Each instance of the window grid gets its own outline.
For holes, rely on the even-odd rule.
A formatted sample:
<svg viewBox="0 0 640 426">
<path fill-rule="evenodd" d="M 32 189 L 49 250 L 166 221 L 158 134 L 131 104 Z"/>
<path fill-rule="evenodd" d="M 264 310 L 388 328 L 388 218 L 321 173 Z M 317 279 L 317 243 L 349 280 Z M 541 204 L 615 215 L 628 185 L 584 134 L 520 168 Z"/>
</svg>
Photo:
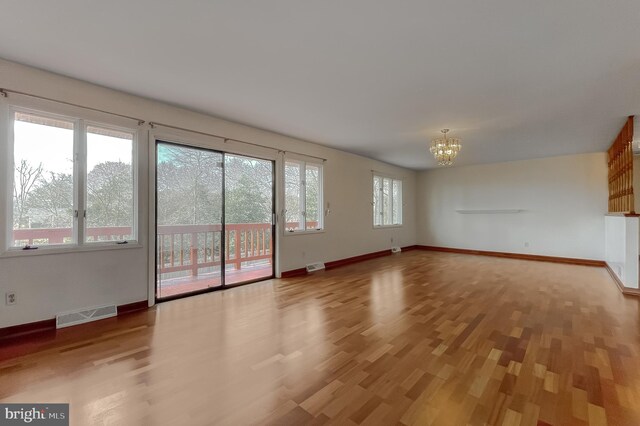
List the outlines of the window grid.
<svg viewBox="0 0 640 426">
<path fill-rule="evenodd" d="M 374 212 L 373 223 L 374 227 L 394 226 L 398 226 L 402 225 L 402 180 L 377 175 L 373 175 L 373 214 Z"/>
<path fill-rule="evenodd" d="M 295 160 L 285 160 L 285 231 L 290 232 L 319 231 L 323 229 L 323 188 L 322 184 L 323 178 L 323 167 L 319 164 Z M 311 180 L 315 183 L 310 184 Z"/>
<path fill-rule="evenodd" d="M 9 232 L 5 247 L 13 249 L 29 247 L 72 247 L 137 240 L 137 163 L 137 131 L 83 119 L 11 106 L 9 110 L 10 146 L 8 165 L 13 172 L 10 176 L 11 191 L 8 195 L 11 218 L 8 222 Z M 110 228 L 100 237 L 89 236 L 87 213 L 90 208 L 87 184 L 91 170 L 87 170 L 88 133 L 98 133 L 104 138 L 127 137 L 130 143 L 129 149 L 123 156 L 130 170 L 130 180 L 123 186 L 127 192 L 130 214 L 126 221 Z M 19 170 L 22 163 L 35 162 L 25 167 L 26 171 L 40 169 L 32 178 L 30 190 L 39 189 L 41 194 L 23 194 L 25 198 L 31 196 L 29 203 L 32 213 L 20 224 L 23 219 L 14 217 L 25 206 L 17 206 L 20 182 L 24 173 Z M 73 136 L 67 135 L 67 144 L 72 146 L 67 152 L 68 157 L 65 161 L 72 163 L 63 170 L 60 159 L 48 159 L 46 149 L 52 150 L 44 144 L 55 144 L 55 129 L 71 131 Z M 32 127 L 30 134 L 20 130 L 20 122 Z M 94 228 L 92 234 L 100 234 L 107 226 L 101 226 L 98 230 Z M 56 216 L 46 217 L 47 210 L 56 211 Z M 114 147 L 110 146 L 101 150 L 99 157 Z M 45 147 L 44 152 L 38 153 L 38 144 Z M 58 219 L 58 212 L 61 208 L 66 212 Z M 110 178 L 117 178 L 119 173 L 113 172 Z M 105 203 L 105 210 L 111 209 L 111 204 Z M 60 200 L 61 196 L 68 197 L 66 201 Z M 37 222 L 39 216 L 46 218 Z M 109 210 L 104 216 L 109 217 Z M 122 193 L 112 192 L 118 196 Z"/>
</svg>

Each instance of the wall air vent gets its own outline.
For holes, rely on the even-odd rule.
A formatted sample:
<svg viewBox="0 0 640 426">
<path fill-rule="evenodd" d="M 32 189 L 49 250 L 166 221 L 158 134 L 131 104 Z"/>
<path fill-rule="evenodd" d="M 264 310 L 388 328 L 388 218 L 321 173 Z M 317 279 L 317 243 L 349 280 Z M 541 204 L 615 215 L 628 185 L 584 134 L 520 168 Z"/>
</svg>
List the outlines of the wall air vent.
<svg viewBox="0 0 640 426">
<path fill-rule="evenodd" d="M 325 266 L 323 262 L 315 262 L 317 263 L 313 263 L 306 265 L 306 271 L 309 273 L 325 269 Z"/>
<path fill-rule="evenodd" d="M 62 328 L 83 323 L 85 323 L 98 320 L 116 316 L 117 314 L 117 309 L 116 305 L 109 305 L 92 308 L 89 308 L 80 310 L 67 312 L 56 315 L 56 328 Z"/>
</svg>

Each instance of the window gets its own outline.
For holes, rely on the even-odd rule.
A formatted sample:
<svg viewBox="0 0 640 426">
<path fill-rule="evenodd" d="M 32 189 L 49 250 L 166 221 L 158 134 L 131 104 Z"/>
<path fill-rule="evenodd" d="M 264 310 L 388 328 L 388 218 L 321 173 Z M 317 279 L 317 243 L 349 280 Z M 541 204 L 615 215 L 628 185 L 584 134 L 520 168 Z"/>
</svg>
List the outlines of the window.
<svg viewBox="0 0 640 426">
<path fill-rule="evenodd" d="M 133 147 L 134 133 L 87 125 L 86 132 L 87 158 L 86 194 L 87 200 L 85 241 L 90 242 L 134 239 L 134 186 Z"/>
<path fill-rule="evenodd" d="M 40 112 L 14 110 L 11 115 L 13 163 L 12 220 L 12 230 L 8 245 L 14 248 L 54 246 L 68 246 L 101 242 L 135 240 L 136 195 L 134 156 L 136 131 L 114 128 L 108 125 L 89 123 L 81 119 L 57 116 Z"/>
<path fill-rule="evenodd" d="M 402 180 L 374 175 L 373 178 L 373 223 L 375 227 L 386 226 L 397 226 L 402 225 Z"/>
<path fill-rule="evenodd" d="M 75 122 L 66 120 L 15 112 L 13 132 L 14 140 L 13 146 L 14 160 L 13 205 L 13 231 L 12 246 L 59 244 L 70 244 L 74 242 L 73 225 L 74 217 L 74 142 Z"/>
<path fill-rule="evenodd" d="M 323 229 L 322 173 L 323 169 L 322 165 L 314 163 L 309 163 L 301 161 L 285 160 L 285 218 L 286 222 L 285 229 L 289 232 L 296 232 Z"/>
</svg>

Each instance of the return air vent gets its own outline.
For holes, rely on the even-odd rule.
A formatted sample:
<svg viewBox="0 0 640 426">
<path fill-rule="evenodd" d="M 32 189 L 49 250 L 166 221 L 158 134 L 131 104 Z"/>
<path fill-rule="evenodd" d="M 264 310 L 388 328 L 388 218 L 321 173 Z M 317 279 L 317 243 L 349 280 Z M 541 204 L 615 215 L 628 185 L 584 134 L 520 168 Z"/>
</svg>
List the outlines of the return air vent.
<svg viewBox="0 0 640 426">
<path fill-rule="evenodd" d="M 85 323 L 98 320 L 116 316 L 117 314 L 117 309 L 116 305 L 108 305 L 99 307 L 91 308 L 75 311 L 58 314 L 56 317 L 56 328 L 62 328 L 83 323 Z"/>
<path fill-rule="evenodd" d="M 316 271 L 325 269 L 325 267 L 324 263 L 320 262 L 315 262 L 317 263 L 313 263 L 306 265 L 306 269 L 308 273 L 314 272 Z"/>
</svg>

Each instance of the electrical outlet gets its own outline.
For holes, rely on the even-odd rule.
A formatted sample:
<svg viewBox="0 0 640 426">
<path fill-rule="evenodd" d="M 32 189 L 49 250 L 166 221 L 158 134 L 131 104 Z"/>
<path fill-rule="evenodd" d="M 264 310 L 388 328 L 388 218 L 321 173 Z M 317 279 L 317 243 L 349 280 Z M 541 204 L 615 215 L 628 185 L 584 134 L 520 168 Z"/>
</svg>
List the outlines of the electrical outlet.
<svg viewBox="0 0 640 426">
<path fill-rule="evenodd" d="M 6 298 L 6 305 L 15 305 L 17 302 L 16 293 L 14 292 L 6 292 L 5 296 Z"/>
<path fill-rule="evenodd" d="M 524 247 L 528 248 L 530 245 L 530 243 L 528 242 L 524 242 Z"/>
</svg>

